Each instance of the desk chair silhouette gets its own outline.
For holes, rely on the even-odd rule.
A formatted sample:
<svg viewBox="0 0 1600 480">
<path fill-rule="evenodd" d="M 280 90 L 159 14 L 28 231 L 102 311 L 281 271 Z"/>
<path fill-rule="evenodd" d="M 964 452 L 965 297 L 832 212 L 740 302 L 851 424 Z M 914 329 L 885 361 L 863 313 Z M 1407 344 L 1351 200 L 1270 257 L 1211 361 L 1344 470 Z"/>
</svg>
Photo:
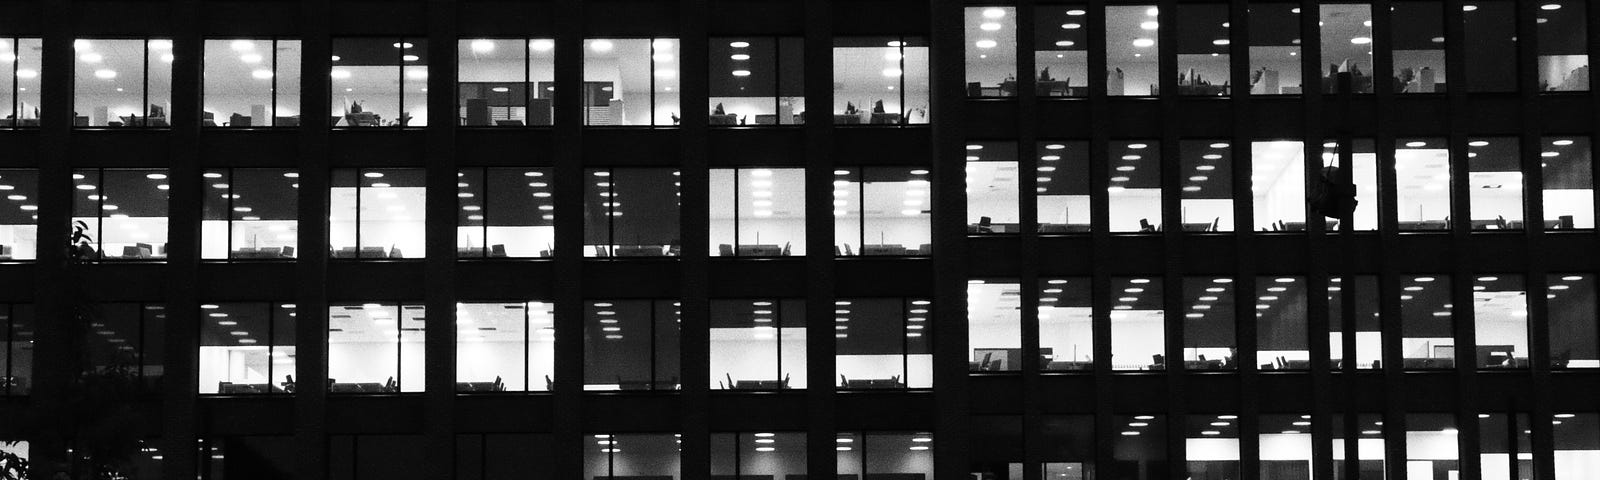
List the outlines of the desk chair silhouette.
<svg viewBox="0 0 1600 480">
<path fill-rule="evenodd" d="M 790 242 L 786 242 L 781 252 L 781 256 L 790 256 L 791 252 L 791 246 Z"/>
<path fill-rule="evenodd" d="M 718 247 L 720 256 L 734 256 L 734 250 L 732 246 L 728 244 L 720 244 Z"/>
<path fill-rule="evenodd" d="M 991 217 L 985 216 L 981 216 L 977 226 L 978 233 L 993 233 L 992 221 Z"/>
</svg>

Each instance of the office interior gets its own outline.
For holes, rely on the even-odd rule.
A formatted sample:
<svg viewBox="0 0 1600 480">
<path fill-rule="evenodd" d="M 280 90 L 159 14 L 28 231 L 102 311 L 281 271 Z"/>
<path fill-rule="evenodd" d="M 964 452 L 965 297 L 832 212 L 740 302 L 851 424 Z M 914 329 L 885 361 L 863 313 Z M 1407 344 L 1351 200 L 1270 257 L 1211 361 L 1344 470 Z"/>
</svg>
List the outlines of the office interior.
<svg viewBox="0 0 1600 480">
<path fill-rule="evenodd" d="M 80 127 L 165 127 L 171 125 L 167 115 L 171 108 L 173 45 L 170 39 L 80 39 L 73 42 L 77 60 L 74 71 L 74 92 L 76 96 L 73 125 Z"/>
<path fill-rule="evenodd" d="M 330 71 L 331 87 L 330 125 L 336 128 L 375 127 L 425 127 L 427 123 L 428 46 L 424 38 L 342 38 L 333 40 L 333 66 Z"/>
</svg>

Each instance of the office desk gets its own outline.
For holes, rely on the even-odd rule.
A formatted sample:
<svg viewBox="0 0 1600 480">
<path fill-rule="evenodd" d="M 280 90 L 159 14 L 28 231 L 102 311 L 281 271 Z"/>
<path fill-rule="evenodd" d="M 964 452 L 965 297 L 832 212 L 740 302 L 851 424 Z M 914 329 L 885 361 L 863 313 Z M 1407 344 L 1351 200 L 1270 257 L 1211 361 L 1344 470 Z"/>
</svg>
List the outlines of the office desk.
<svg viewBox="0 0 1600 480">
<path fill-rule="evenodd" d="M 908 250 L 902 245 L 871 244 L 862 246 L 860 254 L 863 255 L 908 255 Z"/>
<path fill-rule="evenodd" d="M 1186 370 L 1223 370 L 1224 363 L 1219 360 L 1186 360 L 1184 363 Z"/>
<path fill-rule="evenodd" d="M 1041 360 L 1041 370 L 1068 371 L 1085 371 L 1092 370 L 1094 365 L 1092 361 L 1045 361 Z"/>
<path fill-rule="evenodd" d="M 896 389 L 905 388 L 904 384 L 898 381 L 898 379 L 891 378 L 889 379 L 851 379 L 842 381 L 841 388 L 854 389 Z"/>
<path fill-rule="evenodd" d="M 1403 369 L 1447 369 L 1454 368 L 1455 362 L 1453 358 L 1403 358 Z"/>
<path fill-rule="evenodd" d="M 625 245 L 616 247 L 614 255 L 620 257 L 657 257 L 666 256 L 665 251 L 666 246 L 660 245 Z"/>
<path fill-rule="evenodd" d="M 466 393 L 493 392 L 498 392 L 505 391 L 504 385 L 499 382 L 456 382 L 456 391 Z"/>
<path fill-rule="evenodd" d="M 279 393 L 285 393 L 284 390 L 269 384 L 245 384 L 225 382 L 219 382 L 218 394 L 229 395 L 252 394 Z"/>
<path fill-rule="evenodd" d="M 784 256 L 783 247 L 774 244 L 768 245 L 739 245 L 737 248 L 737 254 L 741 256 Z"/>
<path fill-rule="evenodd" d="M 1183 223 L 1183 230 L 1186 232 L 1210 232 L 1212 223 L 1202 222 L 1200 223 Z"/>
<path fill-rule="evenodd" d="M 385 393 L 392 392 L 380 383 L 332 383 L 329 387 L 329 393 Z"/>
<path fill-rule="evenodd" d="M 1448 222 L 1444 220 L 1426 220 L 1424 221 L 1400 221 L 1397 225 L 1398 229 L 1402 231 L 1417 231 L 1440 230 L 1447 230 L 1449 226 Z"/>
<path fill-rule="evenodd" d="M 858 115 L 834 114 L 833 119 L 835 125 L 856 125 L 861 124 L 861 117 Z"/>
<path fill-rule="evenodd" d="M 1016 223 L 992 223 L 987 226 L 988 232 L 983 232 L 983 226 L 979 224 L 968 224 L 968 233 L 1016 233 L 1020 232 L 1020 226 Z"/>
<path fill-rule="evenodd" d="M 767 390 L 788 389 L 787 382 L 780 380 L 736 380 L 732 386 L 732 389 L 739 390 Z"/>
<path fill-rule="evenodd" d="M 870 124 L 900 124 L 902 120 L 901 114 L 897 113 L 872 113 L 870 117 Z"/>
<path fill-rule="evenodd" d="M 727 126 L 738 125 L 737 115 L 733 114 L 709 114 L 709 125 L 723 125 Z"/>
<path fill-rule="evenodd" d="M 1039 233 L 1090 233 L 1092 229 L 1090 224 L 1057 224 L 1041 223 L 1039 226 Z"/>
<path fill-rule="evenodd" d="M 262 248 L 241 248 L 232 252 L 232 258 L 239 259 L 268 259 L 293 258 L 293 247 L 266 247 Z"/>
</svg>

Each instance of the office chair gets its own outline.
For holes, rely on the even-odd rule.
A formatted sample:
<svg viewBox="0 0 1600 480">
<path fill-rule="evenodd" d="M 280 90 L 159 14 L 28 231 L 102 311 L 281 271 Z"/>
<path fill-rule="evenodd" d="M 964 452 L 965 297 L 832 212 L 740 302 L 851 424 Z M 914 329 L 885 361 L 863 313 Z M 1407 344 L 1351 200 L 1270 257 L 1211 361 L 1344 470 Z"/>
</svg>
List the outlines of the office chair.
<svg viewBox="0 0 1600 480">
<path fill-rule="evenodd" d="M 1140 231 L 1145 233 L 1154 232 L 1156 228 L 1149 223 L 1147 219 L 1139 219 Z"/>
<path fill-rule="evenodd" d="M 781 382 L 781 389 L 789 389 L 790 375 L 786 372 Z"/>
<path fill-rule="evenodd" d="M 295 382 L 292 375 L 285 375 L 285 381 L 281 385 L 283 389 L 286 393 L 294 393 L 295 389 Z"/>
<path fill-rule="evenodd" d="M 736 384 L 735 383 L 731 377 L 731 374 L 725 372 L 725 376 L 727 379 L 728 385 L 730 389 L 734 388 Z"/>
<path fill-rule="evenodd" d="M 845 375 L 841 374 L 840 374 L 841 382 L 840 386 L 842 387 L 846 387 L 849 383 Z"/>
<path fill-rule="evenodd" d="M 718 246 L 719 256 L 734 256 L 734 251 L 733 247 L 729 244 L 721 244 Z"/>
<path fill-rule="evenodd" d="M 1214 232 L 1218 231 L 1220 221 L 1220 217 L 1214 217 L 1214 219 L 1210 226 L 1208 230 L 1210 232 Z"/>
<path fill-rule="evenodd" d="M 391 375 L 387 380 L 383 387 L 383 392 L 393 392 L 398 391 L 398 387 L 397 383 Z"/>
<path fill-rule="evenodd" d="M 404 258 L 402 252 L 398 248 L 393 245 L 392 244 L 387 258 Z"/>
<path fill-rule="evenodd" d="M 497 375 L 494 380 L 493 387 L 493 391 L 504 391 L 505 387 L 503 382 L 502 377 Z"/>
<path fill-rule="evenodd" d="M 781 256 L 790 256 L 791 252 L 790 248 L 791 244 L 790 242 L 786 242 L 781 252 Z"/>
<path fill-rule="evenodd" d="M 543 375 L 546 383 L 547 391 L 552 391 L 554 390 L 553 386 L 553 382 L 549 375 Z"/>
<path fill-rule="evenodd" d="M 282 248 L 279 257 L 293 258 L 295 255 L 295 247 L 291 246 L 286 246 Z"/>
<path fill-rule="evenodd" d="M 985 216 L 981 216 L 977 226 L 978 233 L 993 233 L 992 222 L 991 217 Z"/>
</svg>

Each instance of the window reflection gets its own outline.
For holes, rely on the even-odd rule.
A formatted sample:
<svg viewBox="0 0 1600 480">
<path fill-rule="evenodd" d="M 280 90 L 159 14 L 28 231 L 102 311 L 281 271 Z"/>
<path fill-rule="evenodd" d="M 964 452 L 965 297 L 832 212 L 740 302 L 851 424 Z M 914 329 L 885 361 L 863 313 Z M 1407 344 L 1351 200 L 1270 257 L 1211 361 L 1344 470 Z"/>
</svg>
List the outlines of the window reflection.
<svg viewBox="0 0 1600 480">
<path fill-rule="evenodd" d="M 934 465 L 933 434 L 925 432 L 908 433 L 900 432 L 869 432 L 865 433 L 840 433 L 835 437 L 838 475 L 856 478 L 903 478 L 907 480 L 921 480 L 933 478 Z"/>
<path fill-rule="evenodd" d="M 1230 414 L 1219 415 L 1200 413 L 1190 413 L 1185 420 L 1184 436 L 1187 474 L 1189 478 L 1239 478 L 1240 446 L 1238 416 Z"/>
<path fill-rule="evenodd" d="M 1464 78 L 1467 90 L 1473 92 L 1506 92 L 1515 91 L 1518 85 L 1516 36 L 1517 2 L 1496 0 L 1474 2 L 1463 6 L 1464 32 L 1465 41 L 1464 50 Z"/>
<path fill-rule="evenodd" d="M 471 127 L 491 127 L 550 126 L 553 122 L 554 64 L 554 41 L 550 39 L 472 39 L 458 41 L 458 124 Z"/>
<path fill-rule="evenodd" d="M 6 73 L 0 73 L 0 128 L 19 127 L 39 127 L 39 118 L 42 54 L 43 41 L 39 38 L 0 38 L 0 71 L 10 71 Z"/>
<path fill-rule="evenodd" d="M 1034 48 L 1035 66 L 1038 70 L 1036 80 L 1036 95 L 1041 98 L 1054 97 L 1088 97 L 1088 56 L 1087 11 L 1083 5 L 1037 5 L 1035 9 Z"/>
<path fill-rule="evenodd" d="M 243 303 L 202 303 L 199 354 L 199 393 L 230 395 L 294 393 L 295 389 L 296 361 L 295 328 L 297 317 L 293 303 L 274 304 L 261 302 Z"/>
<path fill-rule="evenodd" d="M 202 127 L 294 127 L 300 125 L 301 41 L 270 39 L 205 40 L 204 85 L 204 111 L 202 115 Z"/>
<path fill-rule="evenodd" d="M 1022 330 L 1020 284 L 1013 281 L 999 280 L 969 280 L 967 288 L 967 309 L 968 342 L 971 347 L 969 371 L 976 372 L 1019 371 L 1023 369 Z"/>
<path fill-rule="evenodd" d="M 424 232 L 426 191 L 424 173 L 421 169 L 335 169 L 332 173 L 329 225 L 331 257 L 337 259 L 395 259 L 424 257 Z"/>
<path fill-rule="evenodd" d="M 553 255 L 555 238 L 554 215 L 550 168 L 465 168 L 458 171 L 457 253 L 460 258 L 547 258 Z"/>
<path fill-rule="evenodd" d="M 1162 194 L 1160 165 L 1161 159 L 1159 146 L 1153 141 L 1114 141 L 1109 144 L 1110 184 L 1108 190 L 1110 206 L 1111 232 L 1123 232 L 1155 233 L 1163 228 L 1161 203 Z"/>
<path fill-rule="evenodd" d="M 929 57 L 927 41 L 919 37 L 841 37 L 834 40 L 833 63 L 835 90 L 832 112 L 834 125 L 892 125 L 925 124 L 929 122 Z"/>
<path fill-rule="evenodd" d="M 386 394 L 424 391 L 425 337 L 425 310 L 423 305 L 400 303 L 336 303 L 329 306 L 327 345 L 329 394 Z"/>
<path fill-rule="evenodd" d="M 1017 49 L 1016 12 L 1014 7 L 966 7 L 963 24 L 966 38 L 965 61 L 968 97 L 1016 97 L 1018 88 L 1016 53 Z"/>
<path fill-rule="evenodd" d="M 1547 276 L 1546 312 L 1549 331 L 1551 367 L 1556 369 L 1567 368 L 1600 368 L 1600 346 L 1596 343 L 1600 337 L 1596 323 L 1590 320 L 1596 318 L 1596 286 L 1594 276 L 1590 274 L 1556 273 Z"/>
<path fill-rule="evenodd" d="M 966 177 L 967 223 L 969 233 L 1019 233 L 1020 209 L 1020 175 L 1016 143 L 1007 141 L 969 141 L 967 145 L 965 173 Z M 1048 183 L 1052 178 L 1042 175 L 1038 177 L 1040 184 Z"/>
<path fill-rule="evenodd" d="M 1548 0 L 1542 2 L 1536 19 L 1540 91 L 1589 91 L 1590 86 L 1586 2 L 1569 0 Z"/>
<path fill-rule="evenodd" d="M 1256 279 L 1254 314 L 1257 327 L 1257 361 L 1263 370 L 1304 370 L 1310 368 L 1311 359 L 1308 344 L 1307 311 L 1307 287 L 1304 277 L 1286 276 L 1261 276 Z"/>
<path fill-rule="evenodd" d="M 804 53 L 804 40 L 798 37 L 736 37 L 738 38 L 710 38 L 710 124 L 714 126 L 757 126 L 792 125 L 804 123 L 803 114 L 805 110 L 803 67 Z"/>
<path fill-rule="evenodd" d="M 930 320 L 931 301 L 917 298 L 858 298 L 836 300 L 835 316 L 836 372 L 840 378 L 840 389 L 932 388 L 932 348 L 933 324 Z"/>
<path fill-rule="evenodd" d="M 550 391 L 554 380 L 554 305 L 544 302 L 499 303 L 495 302 L 467 302 L 456 304 L 456 391 L 462 393 Z"/>
<path fill-rule="evenodd" d="M 1592 154 L 1590 137 L 1544 137 L 1541 146 L 1541 172 L 1543 176 L 1543 213 L 1545 229 L 1594 228 L 1595 222 Z"/>
<path fill-rule="evenodd" d="M 1038 316 L 1041 370 L 1085 371 L 1093 369 L 1094 334 L 1092 326 L 1092 309 L 1090 279 L 1084 277 L 1041 280 L 1040 286 Z"/>
<path fill-rule="evenodd" d="M 835 255 L 931 255 L 931 206 L 929 171 L 921 168 L 887 167 L 835 169 L 834 191 Z"/>
<path fill-rule="evenodd" d="M 33 304 L 0 304 L 0 346 L 0 397 L 28 395 L 32 391 L 35 342 L 36 314 Z"/>
<path fill-rule="evenodd" d="M 680 187 L 679 170 L 663 168 L 597 168 L 585 170 L 585 257 L 677 257 L 680 253 L 679 227 Z"/>
<path fill-rule="evenodd" d="M 806 364 L 807 342 L 804 299 L 758 299 L 754 300 L 715 300 L 711 301 L 709 358 L 710 380 L 718 389 L 737 390 L 763 390 L 798 389 L 806 387 Z"/>
<path fill-rule="evenodd" d="M 1107 65 L 1107 94 L 1111 96 L 1140 96 L 1155 95 L 1159 82 L 1159 11 L 1155 5 L 1135 5 L 1131 6 L 1109 6 L 1105 8 L 1106 33 L 1105 38 Z"/>
<path fill-rule="evenodd" d="M 94 39 L 78 39 L 73 42 L 77 58 L 74 76 L 74 127 L 153 127 L 164 128 L 170 126 L 168 113 L 171 109 L 173 47 L 172 40 L 160 39 L 121 40 Z"/>
<path fill-rule="evenodd" d="M 1165 323 L 1161 282 L 1159 278 L 1133 277 L 1112 278 L 1113 310 L 1110 314 L 1111 332 L 1112 368 L 1116 370 L 1164 370 L 1166 366 L 1165 345 Z"/>
<path fill-rule="evenodd" d="M 807 450 L 806 434 L 802 432 L 735 432 L 731 433 L 713 433 L 710 440 L 711 456 L 711 471 L 713 478 L 724 479 L 767 478 L 799 478 L 806 474 Z"/>
<path fill-rule="evenodd" d="M 1110 478 L 1167 478 L 1171 476 L 1167 447 L 1167 422 L 1165 415 L 1138 414 L 1136 415 L 1118 415 L 1114 417 L 1114 428 L 1118 428 L 1118 434 L 1110 446 L 1115 463 L 1103 466 Z"/>
<path fill-rule="evenodd" d="M 1278 480 L 1311 480 L 1313 443 L 1311 415 L 1263 414 L 1258 419 L 1260 462 L 1260 478 Z"/>
<path fill-rule="evenodd" d="M 1234 220 L 1232 151 L 1229 142 L 1216 140 L 1185 140 L 1180 142 L 1181 194 L 1181 213 L 1184 232 L 1229 232 L 1234 230 Z"/>
<path fill-rule="evenodd" d="M 289 169 L 209 169 L 202 174 L 204 183 L 201 255 L 203 259 L 290 260 L 296 258 L 298 223 L 298 173 Z"/>
<path fill-rule="evenodd" d="M 1248 8 L 1251 72 L 1249 82 L 1252 95 L 1275 95 L 1284 94 L 1295 95 L 1303 93 L 1302 83 L 1300 9 L 1295 3 L 1252 3 Z"/>
<path fill-rule="evenodd" d="M 165 259 L 167 254 L 168 218 L 168 181 L 165 169 L 74 169 L 73 221 L 75 226 L 83 228 L 90 239 L 82 248 L 88 248 L 88 259 L 142 260 Z"/>
<path fill-rule="evenodd" d="M 680 319 L 679 302 L 664 300 L 592 300 L 584 306 L 584 332 L 585 390 L 679 390 L 679 345 Z"/>
<path fill-rule="evenodd" d="M 678 40 L 669 38 L 636 38 L 632 39 L 586 39 L 584 43 L 584 124 L 592 126 L 677 126 L 680 120 L 679 103 Z"/>
<path fill-rule="evenodd" d="M 1375 479 L 1384 478 L 1387 467 L 1386 456 L 1386 441 L 1383 434 L 1383 421 L 1379 414 L 1360 413 L 1351 415 L 1351 422 L 1357 423 L 1353 427 L 1356 433 L 1352 435 L 1347 435 L 1347 420 L 1345 414 L 1335 415 L 1332 419 L 1332 444 L 1334 473 L 1336 478 L 1347 478 L 1352 475 L 1362 479 Z"/>
<path fill-rule="evenodd" d="M 1350 91 L 1354 93 L 1373 93 L 1373 50 L 1374 46 L 1371 6 L 1364 4 L 1321 4 L 1319 8 L 1321 35 L 1320 63 L 1323 69 L 1320 75 L 1323 93 L 1338 93 L 1340 73 L 1348 73 L 1350 80 Z"/>
<path fill-rule="evenodd" d="M 87 320 L 87 327 L 82 329 L 85 354 L 85 372 L 104 374 L 128 383 L 108 382 L 105 386 L 126 395 L 131 390 L 151 392 L 158 390 L 164 371 L 166 311 L 164 305 L 149 303 L 104 303 L 99 305 L 96 312 L 77 315 L 80 319 Z"/>
<path fill-rule="evenodd" d="M 334 38 L 332 44 L 333 57 L 331 74 L 331 126 L 339 127 L 422 127 L 427 125 L 427 109 L 428 47 L 424 38 Z"/>
<path fill-rule="evenodd" d="M 39 190 L 39 174 L 37 170 L 27 169 L 0 169 L 0 190 L 8 202 L 0 207 L 0 261 L 32 260 L 37 258 L 38 222 L 37 214 Z"/>
<path fill-rule="evenodd" d="M 1337 371 L 1344 367 L 1345 351 L 1345 342 L 1351 342 L 1353 346 L 1355 369 L 1377 369 L 1382 367 L 1382 336 L 1379 312 L 1379 279 L 1373 275 L 1356 275 L 1349 277 L 1329 278 L 1328 293 L 1331 368 Z M 1345 315 L 1353 315 L 1351 327 L 1346 325 Z"/>
<path fill-rule="evenodd" d="M 1185 307 L 1183 327 L 1184 337 L 1184 369 L 1189 370 L 1237 370 L 1236 316 L 1235 297 L 1237 289 L 1230 277 L 1185 277 L 1183 285 Z M 1137 302 L 1139 296 L 1146 292 L 1129 292 L 1125 289 L 1119 295 L 1118 301 Z M 1152 301 L 1161 302 L 1161 297 L 1153 297 Z"/>
<path fill-rule="evenodd" d="M 621 480 L 645 478 L 666 479 L 679 477 L 681 462 L 678 444 L 678 434 L 652 433 L 648 434 L 600 434 L 586 435 L 584 439 L 584 478 L 603 480 Z"/>
<path fill-rule="evenodd" d="M 710 226 L 709 243 L 713 249 L 711 256 L 744 256 L 759 257 L 805 255 L 805 170 L 801 168 L 735 168 L 731 169 L 711 169 L 710 174 Z"/>
<path fill-rule="evenodd" d="M 1420 276 L 1406 276 L 1401 279 L 1401 319 L 1403 368 L 1408 369 L 1443 369 L 1454 368 L 1457 355 L 1455 349 L 1453 309 L 1451 290 L 1451 277 L 1444 275 L 1424 275 Z"/>
</svg>

